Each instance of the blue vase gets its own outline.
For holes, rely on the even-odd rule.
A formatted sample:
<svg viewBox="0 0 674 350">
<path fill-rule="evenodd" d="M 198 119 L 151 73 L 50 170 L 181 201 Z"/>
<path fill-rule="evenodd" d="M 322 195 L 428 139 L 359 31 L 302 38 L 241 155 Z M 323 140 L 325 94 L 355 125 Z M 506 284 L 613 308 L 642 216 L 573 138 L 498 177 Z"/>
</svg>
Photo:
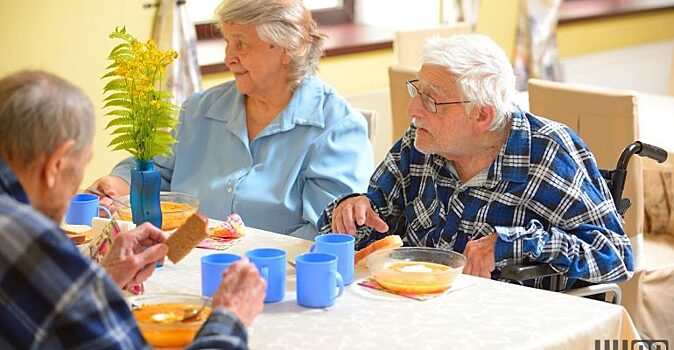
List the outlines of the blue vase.
<svg viewBox="0 0 674 350">
<path fill-rule="evenodd" d="M 132 219 L 135 224 L 139 225 L 145 222 L 149 222 L 161 229 L 162 221 L 162 216 L 160 202 L 161 176 L 159 171 L 155 169 L 153 161 L 146 161 L 136 159 L 136 169 L 131 169 L 131 185 L 130 198 L 132 213 Z"/>
</svg>

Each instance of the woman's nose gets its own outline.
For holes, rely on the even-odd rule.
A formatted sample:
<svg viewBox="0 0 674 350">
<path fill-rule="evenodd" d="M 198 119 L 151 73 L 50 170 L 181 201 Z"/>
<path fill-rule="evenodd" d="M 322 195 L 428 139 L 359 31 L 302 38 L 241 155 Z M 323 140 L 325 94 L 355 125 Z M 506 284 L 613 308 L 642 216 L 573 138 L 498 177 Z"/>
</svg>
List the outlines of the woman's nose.
<svg viewBox="0 0 674 350">
<path fill-rule="evenodd" d="M 235 63 L 238 63 L 238 54 L 236 53 L 234 48 L 231 48 L 228 44 L 225 49 L 225 63 L 228 65 Z"/>
</svg>

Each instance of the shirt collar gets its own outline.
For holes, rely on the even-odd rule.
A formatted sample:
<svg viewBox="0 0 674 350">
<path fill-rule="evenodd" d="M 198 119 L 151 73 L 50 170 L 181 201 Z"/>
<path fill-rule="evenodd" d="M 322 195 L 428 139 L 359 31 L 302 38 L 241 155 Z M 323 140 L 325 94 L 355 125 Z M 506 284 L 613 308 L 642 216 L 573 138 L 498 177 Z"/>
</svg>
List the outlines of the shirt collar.
<svg viewBox="0 0 674 350">
<path fill-rule="evenodd" d="M 27 195 L 25 191 L 18 180 L 14 172 L 4 160 L 1 156 L 0 159 L 0 194 L 6 194 L 18 201 L 25 204 L 30 205 L 30 202 Z"/>
<path fill-rule="evenodd" d="M 322 106 L 324 102 L 325 86 L 316 76 L 309 76 L 304 78 L 293 94 L 287 106 L 264 130 L 259 136 L 267 135 L 285 131 L 292 129 L 296 125 L 307 125 L 322 128 L 325 126 L 325 119 Z M 237 94 L 232 98 L 223 98 L 219 101 L 234 101 L 234 104 L 215 103 L 210 107 L 206 113 L 208 118 L 220 120 L 230 123 L 237 128 L 245 126 L 245 108 L 240 108 L 245 104 L 244 95 L 239 93 L 235 89 L 231 89 L 231 93 Z"/>
<path fill-rule="evenodd" d="M 531 131 L 529 122 L 524 112 L 518 108 L 511 114 L 511 130 L 506 142 L 502 147 L 497 157 L 490 167 L 488 172 L 487 181 L 494 186 L 501 180 L 516 182 L 525 182 L 529 173 L 531 138 Z"/>
</svg>

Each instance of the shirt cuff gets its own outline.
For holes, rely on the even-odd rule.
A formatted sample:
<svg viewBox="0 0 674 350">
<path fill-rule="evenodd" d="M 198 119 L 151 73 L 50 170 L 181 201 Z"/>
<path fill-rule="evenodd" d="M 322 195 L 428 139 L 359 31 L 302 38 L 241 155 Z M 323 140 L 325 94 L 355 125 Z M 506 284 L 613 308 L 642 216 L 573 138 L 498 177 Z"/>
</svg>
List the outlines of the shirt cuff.
<svg viewBox="0 0 674 350">
<path fill-rule="evenodd" d="M 495 243 L 494 253 L 495 255 L 495 262 L 497 262 L 508 259 L 518 259 L 522 257 L 522 248 L 523 236 L 526 231 L 524 227 L 510 227 L 496 226 L 495 230 L 498 237 Z"/>
<path fill-rule="evenodd" d="M 211 314 L 202 328 L 198 333 L 197 338 L 202 337 L 207 337 L 211 335 L 224 335 L 238 337 L 242 342 L 247 343 L 247 332 L 245 327 L 236 315 L 231 311 L 222 307 L 218 307 L 213 309 Z"/>
</svg>

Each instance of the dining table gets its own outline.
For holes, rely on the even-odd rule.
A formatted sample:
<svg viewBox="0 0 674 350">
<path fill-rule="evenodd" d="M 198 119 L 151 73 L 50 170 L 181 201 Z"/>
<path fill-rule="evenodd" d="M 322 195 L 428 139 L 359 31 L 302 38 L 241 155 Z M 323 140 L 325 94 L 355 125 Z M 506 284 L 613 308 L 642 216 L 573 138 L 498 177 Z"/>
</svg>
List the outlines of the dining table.
<svg viewBox="0 0 674 350">
<path fill-rule="evenodd" d="M 609 349 L 601 346 L 618 342 L 634 342 L 638 335 L 630 317 L 622 306 L 560 293 L 542 290 L 461 274 L 447 292 L 433 298 L 421 301 L 365 287 L 358 283 L 370 277 L 366 266 L 356 266 L 354 282 L 347 286 L 333 306 L 325 308 L 305 308 L 296 303 L 296 272 L 291 264 L 297 255 L 309 251 L 312 241 L 247 227 L 245 236 L 234 241 L 223 251 L 243 256 L 250 249 L 267 247 L 283 249 L 287 254 L 286 295 L 282 301 L 265 304 L 264 309 L 249 329 L 249 345 L 251 349 L 506 349 Z M 145 282 L 145 293 L 178 293 L 201 294 L 200 257 L 222 251 L 196 248 L 176 265 L 168 261 Z"/>
</svg>

